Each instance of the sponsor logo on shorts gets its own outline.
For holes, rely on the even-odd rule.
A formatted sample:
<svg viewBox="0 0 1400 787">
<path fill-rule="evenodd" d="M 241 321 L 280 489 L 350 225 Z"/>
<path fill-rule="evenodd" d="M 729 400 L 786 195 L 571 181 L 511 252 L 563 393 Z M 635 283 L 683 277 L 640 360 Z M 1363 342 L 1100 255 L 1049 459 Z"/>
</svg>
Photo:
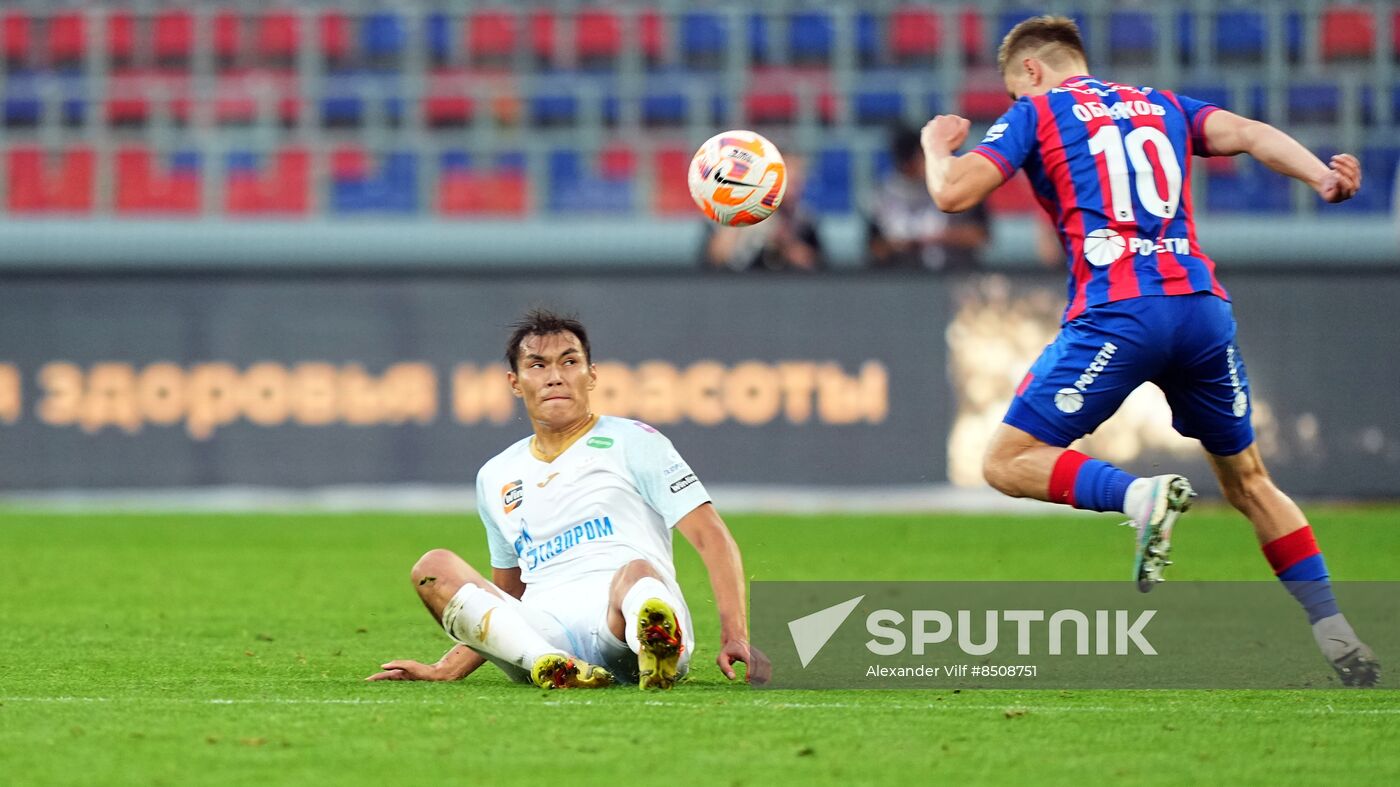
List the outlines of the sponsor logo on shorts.
<svg viewBox="0 0 1400 787">
<path fill-rule="evenodd" d="M 1072 414 L 1077 412 L 1082 408 L 1084 399 L 1082 393 L 1074 388 L 1063 388 L 1056 392 L 1054 400 L 1057 409 L 1068 414 Z"/>
<path fill-rule="evenodd" d="M 1084 370 L 1071 387 L 1062 388 L 1056 392 L 1054 399 L 1057 409 L 1068 414 L 1076 413 L 1082 408 L 1086 391 L 1107 367 L 1118 350 L 1117 346 L 1111 342 L 1105 342 L 1090 364 Z"/>
<path fill-rule="evenodd" d="M 670 491 L 673 493 L 678 493 L 698 481 L 697 477 L 691 473 L 670 484 Z"/>
<path fill-rule="evenodd" d="M 602 449 L 610 448 L 614 444 L 614 440 L 612 438 L 604 436 L 596 436 L 589 439 L 586 443 L 586 445 L 593 448 Z"/>
<path fill-rule="evenodd" d="M 1243 388 L 1243 384 L 1238 372 L 1237 351 L 1231 343 L 1227 348 L 1227 368 L 1233 392 L 1233 398 L 1232 411 L 1235 417 L 1240 418 L 1244 417 L 1248 411 L 1248 396 Z"/>
<path fill-rule="evenodd" d="M 517 509 L 523 501 L 523 480 L 515 480 L 504 485 L 502 489 L 503 507 L 506 514 L 510 513 Z"/>
</svg>

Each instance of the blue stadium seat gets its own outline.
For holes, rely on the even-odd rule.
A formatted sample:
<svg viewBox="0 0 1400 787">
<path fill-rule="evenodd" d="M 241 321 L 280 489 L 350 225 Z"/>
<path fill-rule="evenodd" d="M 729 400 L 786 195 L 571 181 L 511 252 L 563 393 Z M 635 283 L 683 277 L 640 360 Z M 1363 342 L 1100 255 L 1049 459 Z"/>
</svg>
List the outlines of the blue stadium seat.
<svg viewBox="0 0 1400 787">
<path fill-rule="evenodd" d="M 851 151 L 845 148 L 828 148 L 819 151 L 808 168 L 806 184 L 803 193 L 803 205 L 816 212 L 841 214 L 848 213 L 852 210 L 853 195 L 852 170 L 853 157 Z"/>
<path fill-rule="evenodd" d="M 769 43 L 770 39 L 769 20 L 766 15 L 759 13 L 754 13 L 748 16 L 747 25 L 747 40 L 749 48 L 749 56 L 753 64 L 770 64 L 773 60 Z"/>
<path fill-rule="evenodd" d="M 27 96 L 7 96 L 4 101 L 3 117 L 5 126 L 14 127 L 30 127 L 38 125 L 42 116 L 42 103 L 39 98 Z"/>
<path fill-rule="evenodd" d="M 403 55 L 406 44 L 406 33 L 404 21 L 398 14 L 391 12 L 375 12 L 362 19 L 360 34 L 361 51 L 368 62 L 378 64 L 385 64 L 395 61 Z"/>
<path fill-rule="evenodd" d="M 826 63 L 830 60 L 834 44 L 834 26 L 832 18 L 827 14 L 819 12 L 805 12 L 793 14 L 789 22 L 789 56 L 792 62 L 800 64 Z"/>
<path fill-rule="evenodd" d="M 897 90 L 866 90 L 855 93 L 852 102 L 852 118 L 855 123 L 862 125 L 887 125 L 901 121 L 904 115 L 904 94 Z"/>
<path fill-rule="evenodd" d="M 438 67 L 451 61 L 453 32 L 452 27 L 452 20 L 446 13 L 434 12 L 427 16 L 425 33 L 430 63 Z"/>
<path fill-rule="evenodd" d="M 1109 19 L 1109 58 L 1114 63 L 1144 64 L 1154 60 L 1157 43 L 1157 32 L 1155 15 L 1149 12 L 1139 11 L 1119 11 L 1112 14 Z"/>
<path fill-rule="evenodd" d="M 684 124 L 687 120 L 689 112 L 688 101 L 685 94 L 677 92 L 646 93 L 642 99 L 641 113 L 642 122 L 648 126 Z"/>
<path fill-rule="evenodd" d="M 872 66 L 880 61 L 883 49 L 880 20 L 875 14 L 868 12 L 863 12 L 857 15 L 855 22 L 856 50 L 859 65 L 866 67 Z"/>
<path fill-rule="evenodd" d="M 359 95 L 328 95 L 321 100 L 321 117 L 322 125 L 328 128 L 351 128 L 363 125 L 365 114 L 364 100 Z"/>
<path fill-rule="evenodd" d="M 1265 58 L 1267 51 L 1267 21 L 1263 13 L 1247 10 L 1221 11 L 1215 18 L 1215 44 L 1218 57 L 1224 61 L 1259 61 Z M 1301 14 L 1295 12 L 1287 15 L 1284 21 L 1287 57 L 1294 62 L 1301 57 L 1303 43 L 1303 22 Z"/>
<path fill-rule="evenodd" d="M 1290 123 L 1325 123 L 1334 124 L 1338 122 L 1340 115 L 1341 91 L 1336 83 L 1292 85 L 1287 89 L 1287 116 Z"/>
<path fill-rule="evenodd" d="M 1286 213 L 1291 211 L 1291 191 L 1290 180 L 1267 169 L 1248 157 L 1240 157 L 1233 160 L 1233 172 L 1209 172 L 1207 180 L 1206 204 L 1209 211 L 1227 213 Z"/>
<path fill-rule="evenodd" d="M 419 210 L 419 203 L 416 153 L 400 151 L 389 153 L 382 157 L 378 171 L 362 177 L 345 179 L 333 178 L 330 191 L 330 209 L 336 214 L 385 213 L 413 214 Z"/>
<path fill-rule="evenodd" d="M 571 125 L 577 121 L 579 110 L 579 98 L 571 92 L 551 92 L 534 95 L 529 100 L 529 119 L 534 126 L 548 126 Z"/>
<path fill-rule="evenodd" d="M 592 167 L 585 166 L 580 153 L 569 148 L 551 151 L 548 157 L 548 194 L 546 202 L 549 211 L 559 213 L 576 213 L 630 211 L 633 205 L 634 189 L 632 179 L 606 178 L 596 173 Z"/>
<path fill-rule="evenodd" d="M 717 66 L 723 63 L 727 46 L 727 32 L 724 19 L 718 14 L 702 12 L 687 12 L 680 15 L 678 23 L 681 55 L 683 62 L 692 67 L 708 68 Z"/>
</svg>

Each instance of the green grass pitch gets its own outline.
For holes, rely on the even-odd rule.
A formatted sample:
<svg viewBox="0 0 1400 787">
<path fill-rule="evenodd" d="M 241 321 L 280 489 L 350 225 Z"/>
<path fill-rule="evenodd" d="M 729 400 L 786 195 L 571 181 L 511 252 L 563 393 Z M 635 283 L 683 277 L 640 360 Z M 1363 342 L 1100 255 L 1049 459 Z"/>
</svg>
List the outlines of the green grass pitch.
<svg viewBox="0 0 1400 787">
<path fill-rule="evenodd" d="M 485 542 L 473 516 L 386 514 L 307 515 L 43 514 L 9 511 L 0 518 L 0 783 L 53 784 L 690 784 L 1082 783 L 1103 780 L 1150 784 L 1398 783 L 1400 694 L 1390 691 L 824 691 L 759 691 L 726 682 L 713 664 L 717 627 L 705 575 L 693 550 L 677 540 L 677 566 L 697 621 L 699 644 L 691 679 L 668 694 L 619 687 L 599 692 L 547 692 L 509 684 L 491 667 L 458 684 L 365 683 L 360 679 L 393 656 L 434 660 L 449 644 L 415 599 L 406 576 L 413 560 L 427 548 L 447 546 L 484 566 Z M 1025 517 L 962 515 L 764 517 L 729 515 L 751 577 L 770 579 L 1120 579 L 1129 569 L 1130 537 L 1107 517 Z M 1400 508 L 1316 508 L 1310 511 L 1335 579 L 1398 579 Z M 1256 579 L 1268 573 L 1244 521 L 1230 511 L 1193 511 L 1177 530 L 1174 579 Z"/>
</svg>

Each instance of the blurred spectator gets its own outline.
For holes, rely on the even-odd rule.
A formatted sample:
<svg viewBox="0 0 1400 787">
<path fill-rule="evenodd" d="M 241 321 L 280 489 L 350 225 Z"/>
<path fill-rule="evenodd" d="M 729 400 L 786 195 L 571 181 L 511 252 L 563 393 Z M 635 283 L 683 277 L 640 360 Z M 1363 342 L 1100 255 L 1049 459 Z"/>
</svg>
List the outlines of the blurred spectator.
<svg viewBox="0 0 1400 787">
<path fill-rule="evenodd" d="M 826 269 L 826 261 L 814 218 L 801 204 L 803 161 L 799 156 L 789 154 L 785 157 L 788 181 L 786 193 L 776 213 L 760 223 L 746 227 L 728 227 L 706 222 L 708 230 L 703 244 L 702 265 L 706 269 L 743 271 L 756 270 L 813 272 Z"/>
<path fill-rule="evenodd" d="M 980 252 L 990 239 L 987 211 L 981 205 L 963 213 L 946 214 L 939 210 L 929 195 L 925 182 L 925 163 L 918 130 L 902 128 L 894 132 L 891 151 L 895 170 L 877 187 L 868 206 L 867 223 L 867 250 L 869 267 L 880 269 L 919 269 L 954 272 L 976 270 L 981 266 Z"/>
</svg>

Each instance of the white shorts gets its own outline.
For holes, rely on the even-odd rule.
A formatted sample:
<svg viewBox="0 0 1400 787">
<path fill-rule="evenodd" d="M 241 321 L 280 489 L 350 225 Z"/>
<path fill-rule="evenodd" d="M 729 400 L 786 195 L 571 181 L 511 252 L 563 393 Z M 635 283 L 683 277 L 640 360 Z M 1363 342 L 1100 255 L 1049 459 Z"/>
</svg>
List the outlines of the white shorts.
<svg viewBox="0 0 1400 787">
<path fill-rule="evenodd" d="M 507 596 L 507 603 L 518 612 L 552 645 L 587 662 L 605 667 L 620 681 L 635 683 L 639 680 L 637 656 L 626 643 L 613 635 L 607 624 L 610 590 L 614 572 L 600 571 L 583 575 L 566 583 L 542 588 L 528 588 L 521 601 Z M 679 675 L 685 675 L 694 645 L 690 616 L 683 597 L 673 581 L 661 579 L 680 602 L 681 608 L 676 611 L 679 617 L 685 646 L 679 661 Z M 507 664 L 504 670 L 516 682 L 529 682 L 528 672 Z"/>
</svg>

